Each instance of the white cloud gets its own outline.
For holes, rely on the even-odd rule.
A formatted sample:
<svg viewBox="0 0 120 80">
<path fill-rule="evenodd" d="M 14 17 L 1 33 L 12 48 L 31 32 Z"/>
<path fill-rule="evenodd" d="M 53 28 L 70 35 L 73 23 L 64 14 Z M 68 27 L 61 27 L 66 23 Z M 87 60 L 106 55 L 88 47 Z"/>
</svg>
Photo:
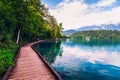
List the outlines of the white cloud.
<svg viewBox="0 0 120 80">
<path fill-rule="evenodd" d="M 99 48 L 94 46 L 93 48 L 89 49 L 86 47 L 79 48 L 76 46 L 72 47 L 72 48 L 68 46 L 67 47 L 63 46 L 64 52 L 66 52 L 70 55 L 79 59 L 83 59 L 85 62 L 85 59 L 88 63 L 89 62 L 96 64 L 94 63 L 98 62 L 102 64 L 108 64 L 116 66 L 120 66 L 120 61 L 119 63 L 120 55 L 118 52 L 114 51 L 111 51 L 110 53 L 109 49 L 108 49 L 104 47 Z"/>
<path fill-rule="evenodd" d="M 97 6 L 101 7 L 106 6 L 111 6 L 114 2 L 115 4 L 116 0 L 100 0 L 102 1 L 98 2 Z"/>
<path fill-rule="evenodd" d="M 112 23 L 115 24 L 120 23 L 120 7 L 115 7 L 110 10 L 101 11 L 100 8 L 104 6 L 104 7 L 109 6 L 116 2 L 116 0 L 101 0 L 96 4 L 89 5 L 89 4 L 84 3 L 84 1 L 82 0 L 64 0 L 64 1 L 57 5 L 54 9 L 50 9 L 50 13 L 54 16 L 55 16 L 55 17 L 59 23 L 61 22 L 63 23 L 63 27 L 66 29 L 79 28 L 85 26 L 95 25 L 108 24 Z"/>
</svg>

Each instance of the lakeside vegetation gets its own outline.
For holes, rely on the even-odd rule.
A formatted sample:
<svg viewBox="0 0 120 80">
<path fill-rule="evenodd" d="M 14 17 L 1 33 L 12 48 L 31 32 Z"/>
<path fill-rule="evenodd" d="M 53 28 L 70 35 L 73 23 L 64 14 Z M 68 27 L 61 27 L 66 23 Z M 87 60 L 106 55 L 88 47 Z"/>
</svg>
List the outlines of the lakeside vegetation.
<svg viewBox="0 0 120 80">
<path fill-rule="evenodd" d="M 78 43 L 89 44 L 87 43 L 94 44 L 116 44 L 120 43 L 120 31 L 112 30 L 114 31 L 110 30 L 93 30 L 89 31 L 82 31 L 75 33 L 70 36 L 72 40 L 76 41 L 75 39 L 79 39 L 79 42 L 78 41 L 78 40 L 77 40 Z"/>
<path fill-rule="evenodd" d="M 13 61 L 13 59 L 15 55 L 15 53 L 18 47 L 23 44 L 26 43 L 34 41 L 41 39 L 53 39 L 57 38 L 61 36 L 62 27 L 62 23 L 58 24 L 54 16 L 51 16 L 48 10 L 40 1 L 41 0 L 16 0 L 12 1 L 8 0 L 0 0 L 0 78 L 2 78 L 2 77 L 7 70 L 9 66 L 14 64 Z"/>
<path fill-rule="evenodd" d="M 14 65 L 13 61 L 15 54 L 13 54 L 17 51 L 14 49 L 14 51 L 10 49 L 6 50 L 0 50 L 0 78 L 2 78 L 3 74 L 6 72 L 10 65 L 14 66 L 15 64 Z"/>
</svg>

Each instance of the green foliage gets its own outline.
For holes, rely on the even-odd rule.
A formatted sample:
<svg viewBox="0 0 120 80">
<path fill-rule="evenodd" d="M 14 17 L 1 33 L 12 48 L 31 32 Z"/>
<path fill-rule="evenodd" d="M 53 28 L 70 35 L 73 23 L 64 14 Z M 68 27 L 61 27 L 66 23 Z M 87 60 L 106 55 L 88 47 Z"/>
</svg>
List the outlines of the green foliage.
<svg viewBox="0 0 120 80">
<path fill-rule="evenodd" d="M 41 39 L 50 38 L 60 37 L 61 36 L 56 34 L 60 33 L 60 29 L 58 32 L 59 25 L 58 27 L 58 23 L 57 23 L 55 18 L 49 14 L 49 12 L 47 8 L 45 8 L 45 6 L 38 1 L 40 0 L 29 0 L 27 5 L 27 9 L 25 13 L 25 21 L 24 19 L 22 30 L 22 34 L 21 39 L 25 41 L 26 40 L 31 41 L 35 40 L 39 38 Z"/>
<path fill-rule="evenodd" d="M 10 39 L 14 39 L 14 32 L 20 21 L 21 15 L 20 11 L 21 13 L 22 11 L 22 9 L 21 9 L 23 5 L 22 6 L 23 1 L 21 0 L 16 0 L 12 1 L 8 0 L 1 0 L 0 3 L 0 39 L 2 39 L 6 40 L 6 41 Z"/>
<path fill-rule="evenodd" d="M 17 37 L 18 31 L 20 28 L 21 25 L 22 27 L 20 35 L 20 40 L 21 42 L 25 41 L 27 42 L 35 40 L 38 38 L 44 39 L 47 38 L 51 38 L 60 37 L 61 33 L 60 28 L 61 27 L 63 26 L 59 26 L 59 25 L 54 17 L 50 15 L 48 9 L 38 0 L 28 0 L 27 2 L 27 6 L 25 9 L 25 0 L 16 0 L 12 1 L 8 0 L 1 0 L 0 3 L 0 40 L 4 40 L 3 39 L 7 41 L 8 40 L 13 40 L 15 42 Z M 23 15 L 24 13 L 24 17 Z"/>
<path fill-rule="evenodd" d="M 120 43 L 120 31 L 113 30 L 115 31 L 109 30 L 100 30 L 98 31 L 92 30 L 90 31 L 83 31 L 75 33 L 72 35 L 71 34 L 71 38 L 79 38 L 79 40 L 81 40 L 83 42 L 87 42 L 91 43 L 89 42 L 96 43 L 115 43 L 113 44 L 117 43 L 115 44 Z"/>
<path fill-rule="evenodd" d="M 6 71 L 10 65 L 14 65 L 13 60 L 15 54 L 12 54 L 16 52 L 15 51 L 9 50 L 0 50 L 0 79 Z"/>
<path fill-rule="evenodd" d="M 59 25 L 54 17 L 50 15 L 49 11 L 48 10 L 40 1 L 41 0 L 27 0 L 27 4 L 26 5 L 26 0 L 0 0 L 0 75 L 6 71 L 9 66 L 13 64 L 12 62 L 14 54 L 14 51 L 11 50 L 16 50 L 17 47 L 19 47 L 15 44 L 17 40 L 18 34 L 19 30 L 20 32 L 20 36 L 19 43 L 21 46 L 21 44 L 40 39 L 53 38 L 59 37 L 61 36 L 62 24 Z"/>
</svg>

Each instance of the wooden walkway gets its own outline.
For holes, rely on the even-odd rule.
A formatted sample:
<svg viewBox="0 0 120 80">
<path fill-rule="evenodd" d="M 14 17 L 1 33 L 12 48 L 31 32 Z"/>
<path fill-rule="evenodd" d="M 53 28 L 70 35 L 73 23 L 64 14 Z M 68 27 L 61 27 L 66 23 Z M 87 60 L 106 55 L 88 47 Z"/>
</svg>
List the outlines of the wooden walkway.
<svg viewBox="0 0 120 80">
<path fill-rule="evenodd" d="M 55 77 L 50 70 L 45 64 L 42 59 L 43 58 L 40 58 L 36 52 L 31 48 L 31 44 L 32 45 L 36 43 L 32 43 L 28 44 L 20 48 L 20 53 L 18 59 L 17 57 L 16 65 L 13 70 L 10 74 L 10 77 L 9 75 L 8 80 L 56 80 Z"/>
</svg>

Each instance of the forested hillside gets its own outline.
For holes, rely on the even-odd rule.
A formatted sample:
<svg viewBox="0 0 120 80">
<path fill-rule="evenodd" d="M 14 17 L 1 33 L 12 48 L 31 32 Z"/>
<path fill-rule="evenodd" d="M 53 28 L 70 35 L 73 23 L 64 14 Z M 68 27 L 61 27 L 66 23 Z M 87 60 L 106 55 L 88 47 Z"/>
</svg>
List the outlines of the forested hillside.
<svg viewBox="0 0 120 80">
<path fill-rule="evenodd" d="M 75 33 L 71 35 L 71 38 L 77 38 L 81 40 L 82 42 L 86 42 L 90 43 L 89 42 L 93 43 L 97 43 L 95 44 L 100 43 L 105 43 L 103 44 L 110 43 L 120 43 L 120 31 L 113 30 L 115 31 L 109 30 L 93 30 L 89 31 L 82 31 Z"/>
<path fill-rule="evenodd" d="M 13 64 L 12 62 L 14 55 L 13 53 L 17 50 L 18 45 L 16 44 L 20 44 L 28 42 L 35 41 L 39 39 L 44 39 L 60 37 L 61 35 L 62 23 L 58 24 L 54 16 L 51 16 L 48 10 L 40 1 L 41 0 L 0 0 L 0 77 L 1 75 L 1 74 L 5 73 L 5 72 L 9 66 Z"/>
<path fill-rule="evenodd" d="M 31 41 L 36 39 L 37 38 L 54 38 L 60 36 L 60 32 L 61 30 L 62 24 L 58 24 L 55 18 L 49 14 L 49 12 L 47 8 L 38 0 L 13 0 L 15 1 L 7 0 L 1 0 L 0 3 L 0 41 L 6 41 L 6 42 L 10 39 L 14 41 L 14 43 L 17 39 L 19 31 L 20 29 L 20 41 Z"/>
</svg>

